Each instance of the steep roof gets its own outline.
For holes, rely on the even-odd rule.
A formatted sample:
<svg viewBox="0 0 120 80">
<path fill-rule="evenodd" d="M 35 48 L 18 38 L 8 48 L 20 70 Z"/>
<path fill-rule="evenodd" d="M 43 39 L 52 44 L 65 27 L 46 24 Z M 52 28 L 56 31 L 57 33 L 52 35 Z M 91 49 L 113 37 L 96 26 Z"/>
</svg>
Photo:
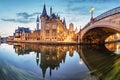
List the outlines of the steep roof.
<svg viewBox="0 0 120 80">
<path fill-rule="evenodd" d="M 41 16 L 47 16 L 46 5 L 44 3 L 44 6 L 43 11 Z"/>
<path fill-rule="evenodd" d="M 25 33 L 29 33 L 30 31 L 30 29 L 29 28 L 19 27 L 17 27 L 19 28 L 15 31 L 20 33 L 24 31 Z"/>
</svg>

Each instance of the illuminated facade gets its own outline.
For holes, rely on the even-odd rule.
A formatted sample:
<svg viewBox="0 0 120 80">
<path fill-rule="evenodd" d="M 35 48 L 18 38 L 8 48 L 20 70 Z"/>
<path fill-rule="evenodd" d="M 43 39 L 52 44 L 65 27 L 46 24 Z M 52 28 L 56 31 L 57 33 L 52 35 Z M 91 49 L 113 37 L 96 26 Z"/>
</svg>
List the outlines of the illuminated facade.
<svg viewBox="0 0 120 80">
<path fill-rule="evenodd" d="M 46 9 L 45 3 L 44 5 L 43 11 L 41 15 L 42 16 L 37 16 L 36 23 L 36 30 L 32 31 L 27 30 L 23 29 L 22 30 L 24 31 L 19 32 L 15 32 L 14 35 L 15 36 L 14 40 L 23 40 L 34 41 L 32 40 L 37 41 L 45 42 L 43 41 L 54 42 L 58 41 L 69 42 L 76 41 L 77 39 L 76 40 L 77 33 L 77 29 L 74 30 L 74 25 L 72 23 L 69 25 L 69 29 L 67 29 L 66 24 L 65 17 L 64 20 L 61 20 L 59 16 L 54 14 L 52 11 L 52 6 L 50 9 L 50 16 L 48 16 Z"/>
</svg>

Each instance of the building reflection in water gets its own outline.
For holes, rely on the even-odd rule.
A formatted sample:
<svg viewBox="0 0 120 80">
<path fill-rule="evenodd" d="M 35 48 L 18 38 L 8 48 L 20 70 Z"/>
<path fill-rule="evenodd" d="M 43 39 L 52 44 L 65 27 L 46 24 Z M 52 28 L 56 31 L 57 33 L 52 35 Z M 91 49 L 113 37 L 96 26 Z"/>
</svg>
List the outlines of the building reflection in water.
<svg viewBox="0 0 120 80">
<path fill-rule="evenodd" d="M 113 53 L 113 51 L 110 51 L 112 49 L 113 50 L 114 48 L 111 48 L 111 46 L 110 46 L 111 49 L 109 50 L 104 46 L 102 45 L 100 46 L 93 45 L 93 46 L 84 46 L 82 47 L 82 53 L 81 56 L 84 62 L 85 62 L 88 68 L 89 68 L 91 75 L 93 75 L 96 76 L 97 78 L 96 80 L 119 80 L 120 79 L 120 74 L 119 73 L 120 73 L 120 70 L 119 70 L 120 69 L 119 66 L 120 66 L 120 56 Z M 112 47 L 114 47 L 116 48 L 115 46 L 118 46 L 115 44 Z M 108 45 L 107 47 L 109 47 Z M 111 45 L 111 44 L 110 44 Z"/>
<path fill-rule="evenodd" d="M 49 67 L 49 70 L 50 68 L 49 75 L 52 76 L 52 71 L 56 69 L 57 71 L 60 67 L 61 63 L 65 63 L 65 59 L 66 61 L 68 50 L 69 52 L 69 56 L 73 57 L 72 56 L 74 55 L 74 51 L 76 51 L 79 55 L 80 59 L 78 63 L 81 65 L 81 64 L 85 63 L 90 72 L 90 75 L 97 79 L 94 80 L 114 80 L 116 77 L 117 79 L 118 80 L 119 76 L 116 76 L 120 73 L 119 69 L 120 63 L 120 56 L 115 54 L 111 50 L 113 50 L 117 48 L 114 46 L 118 44 L 114 44 L 111 48 L 111 45 L 106 47 L 102 45 L 100 46 L 95 45 L 85 46 L 80 46 L 74 45 L 68 46 L 58 45 L 60 46 L 52 45 L 43 45 L 35 44 L 37 45 L 31 44 L 16 44 L 14 45 L 15 51 L 19 55 L 29 54 L 31 52 L 35 52 L 36 54 L 36 63 L 42 70 L 43 78 L 45 78 L 46 73 L 47 75 L 46 71 Z M 110 50 L 109 50 L 106 48 L 110 47 Z M 80 75 L 82 74 L 77 74 Z"/>
<path fill-rule="evenodd" d="M 18 45 L 18 43 L 14 45 L 15 52 L 19 55 L 29 54 L 31 52 L 35 52 L 36 54 L 36 63 L 42 70 L 43 77 L 45 77 L 46 71 L 49 67 L 50 71 L 49 73 L 51 77 L 52 73 L 52 70 L 56 69 L 57 71 L 58 69 L 59 68 L 61 63 L 65 63 L 66 55 L 66 54 L 69 50 L 69 56 L 73 57 L 72 56 L 74 55 L 74 51 L 78 51 L 78 46 L 76 45 L 77 46 L 73 45 L 74 46 L 70 45 L 72 46 L 65 45 L 67 46 L 60 45 L 58 46 L 54 45 L 50 46 L 52 45 L 47 45 L 31 44 L 25 44 L 21 43 L 21 44 L 19 43 Z"/>
<path fill-rule="evenodd" d="M 105 45 L 108 50 L 111 51 L 112 51 L 117 54 L 120 54 L 120 43 L 109 43 L 111 44 L 107 44 Z"/>
</svg>

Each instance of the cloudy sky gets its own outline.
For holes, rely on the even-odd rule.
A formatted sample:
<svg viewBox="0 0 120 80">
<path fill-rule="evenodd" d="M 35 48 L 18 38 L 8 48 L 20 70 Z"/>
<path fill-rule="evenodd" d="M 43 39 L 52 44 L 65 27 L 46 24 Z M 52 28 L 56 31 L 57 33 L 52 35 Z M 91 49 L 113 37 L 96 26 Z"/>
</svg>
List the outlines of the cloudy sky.
<svg viewBox="0 0 120 80">
<path fill-rule="evenodd" d="M 94 17 L 95 17 L 103 13 L 104 12 L 116 7 L 120 6 L 120 0 L 0 0 L 0 36 L 7 36 L 11 35 L 18 26 L 28 27 L 33 30 L 35 29 L 36 25 L 36 16 L 41 14 L 41 11 L 42 13 L 44 2 L 46 5 L 48 15 L 49 13 L 49 9 L 52 5 L 53 9 L 53 12 L 60 15 L 61 19 L 65 18 L 66 20 L 67 26 L 68 28 L 69 23 L 73 23 L 75 27 L 80 28 L 80 24 L 83 28 L 84 26 L 84 25 L 88 23 L 90 19 L 90 13 L 89 11 L 90 7 L 94 7 L 95 9 L 94 13 Z"/>
</svg>

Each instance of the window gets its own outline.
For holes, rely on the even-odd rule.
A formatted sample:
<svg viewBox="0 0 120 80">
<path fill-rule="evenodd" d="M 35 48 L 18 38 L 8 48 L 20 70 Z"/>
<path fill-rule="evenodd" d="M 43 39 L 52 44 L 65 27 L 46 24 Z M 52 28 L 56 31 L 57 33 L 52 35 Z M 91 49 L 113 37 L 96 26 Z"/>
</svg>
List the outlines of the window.
<svg viewBox="0 0 120 80">
<path fill-rule="evenodd" d="M 46 36 L 49 36 L 49 30 L 46 30 Z"/>
<path fill-rule="evenodd" d="M 57 32 L 55 28 L 55 31 L 53 28 L 52 32 L 52 36 L 56 36 L 57 33 L 55 32 Z"/>
</svg>

